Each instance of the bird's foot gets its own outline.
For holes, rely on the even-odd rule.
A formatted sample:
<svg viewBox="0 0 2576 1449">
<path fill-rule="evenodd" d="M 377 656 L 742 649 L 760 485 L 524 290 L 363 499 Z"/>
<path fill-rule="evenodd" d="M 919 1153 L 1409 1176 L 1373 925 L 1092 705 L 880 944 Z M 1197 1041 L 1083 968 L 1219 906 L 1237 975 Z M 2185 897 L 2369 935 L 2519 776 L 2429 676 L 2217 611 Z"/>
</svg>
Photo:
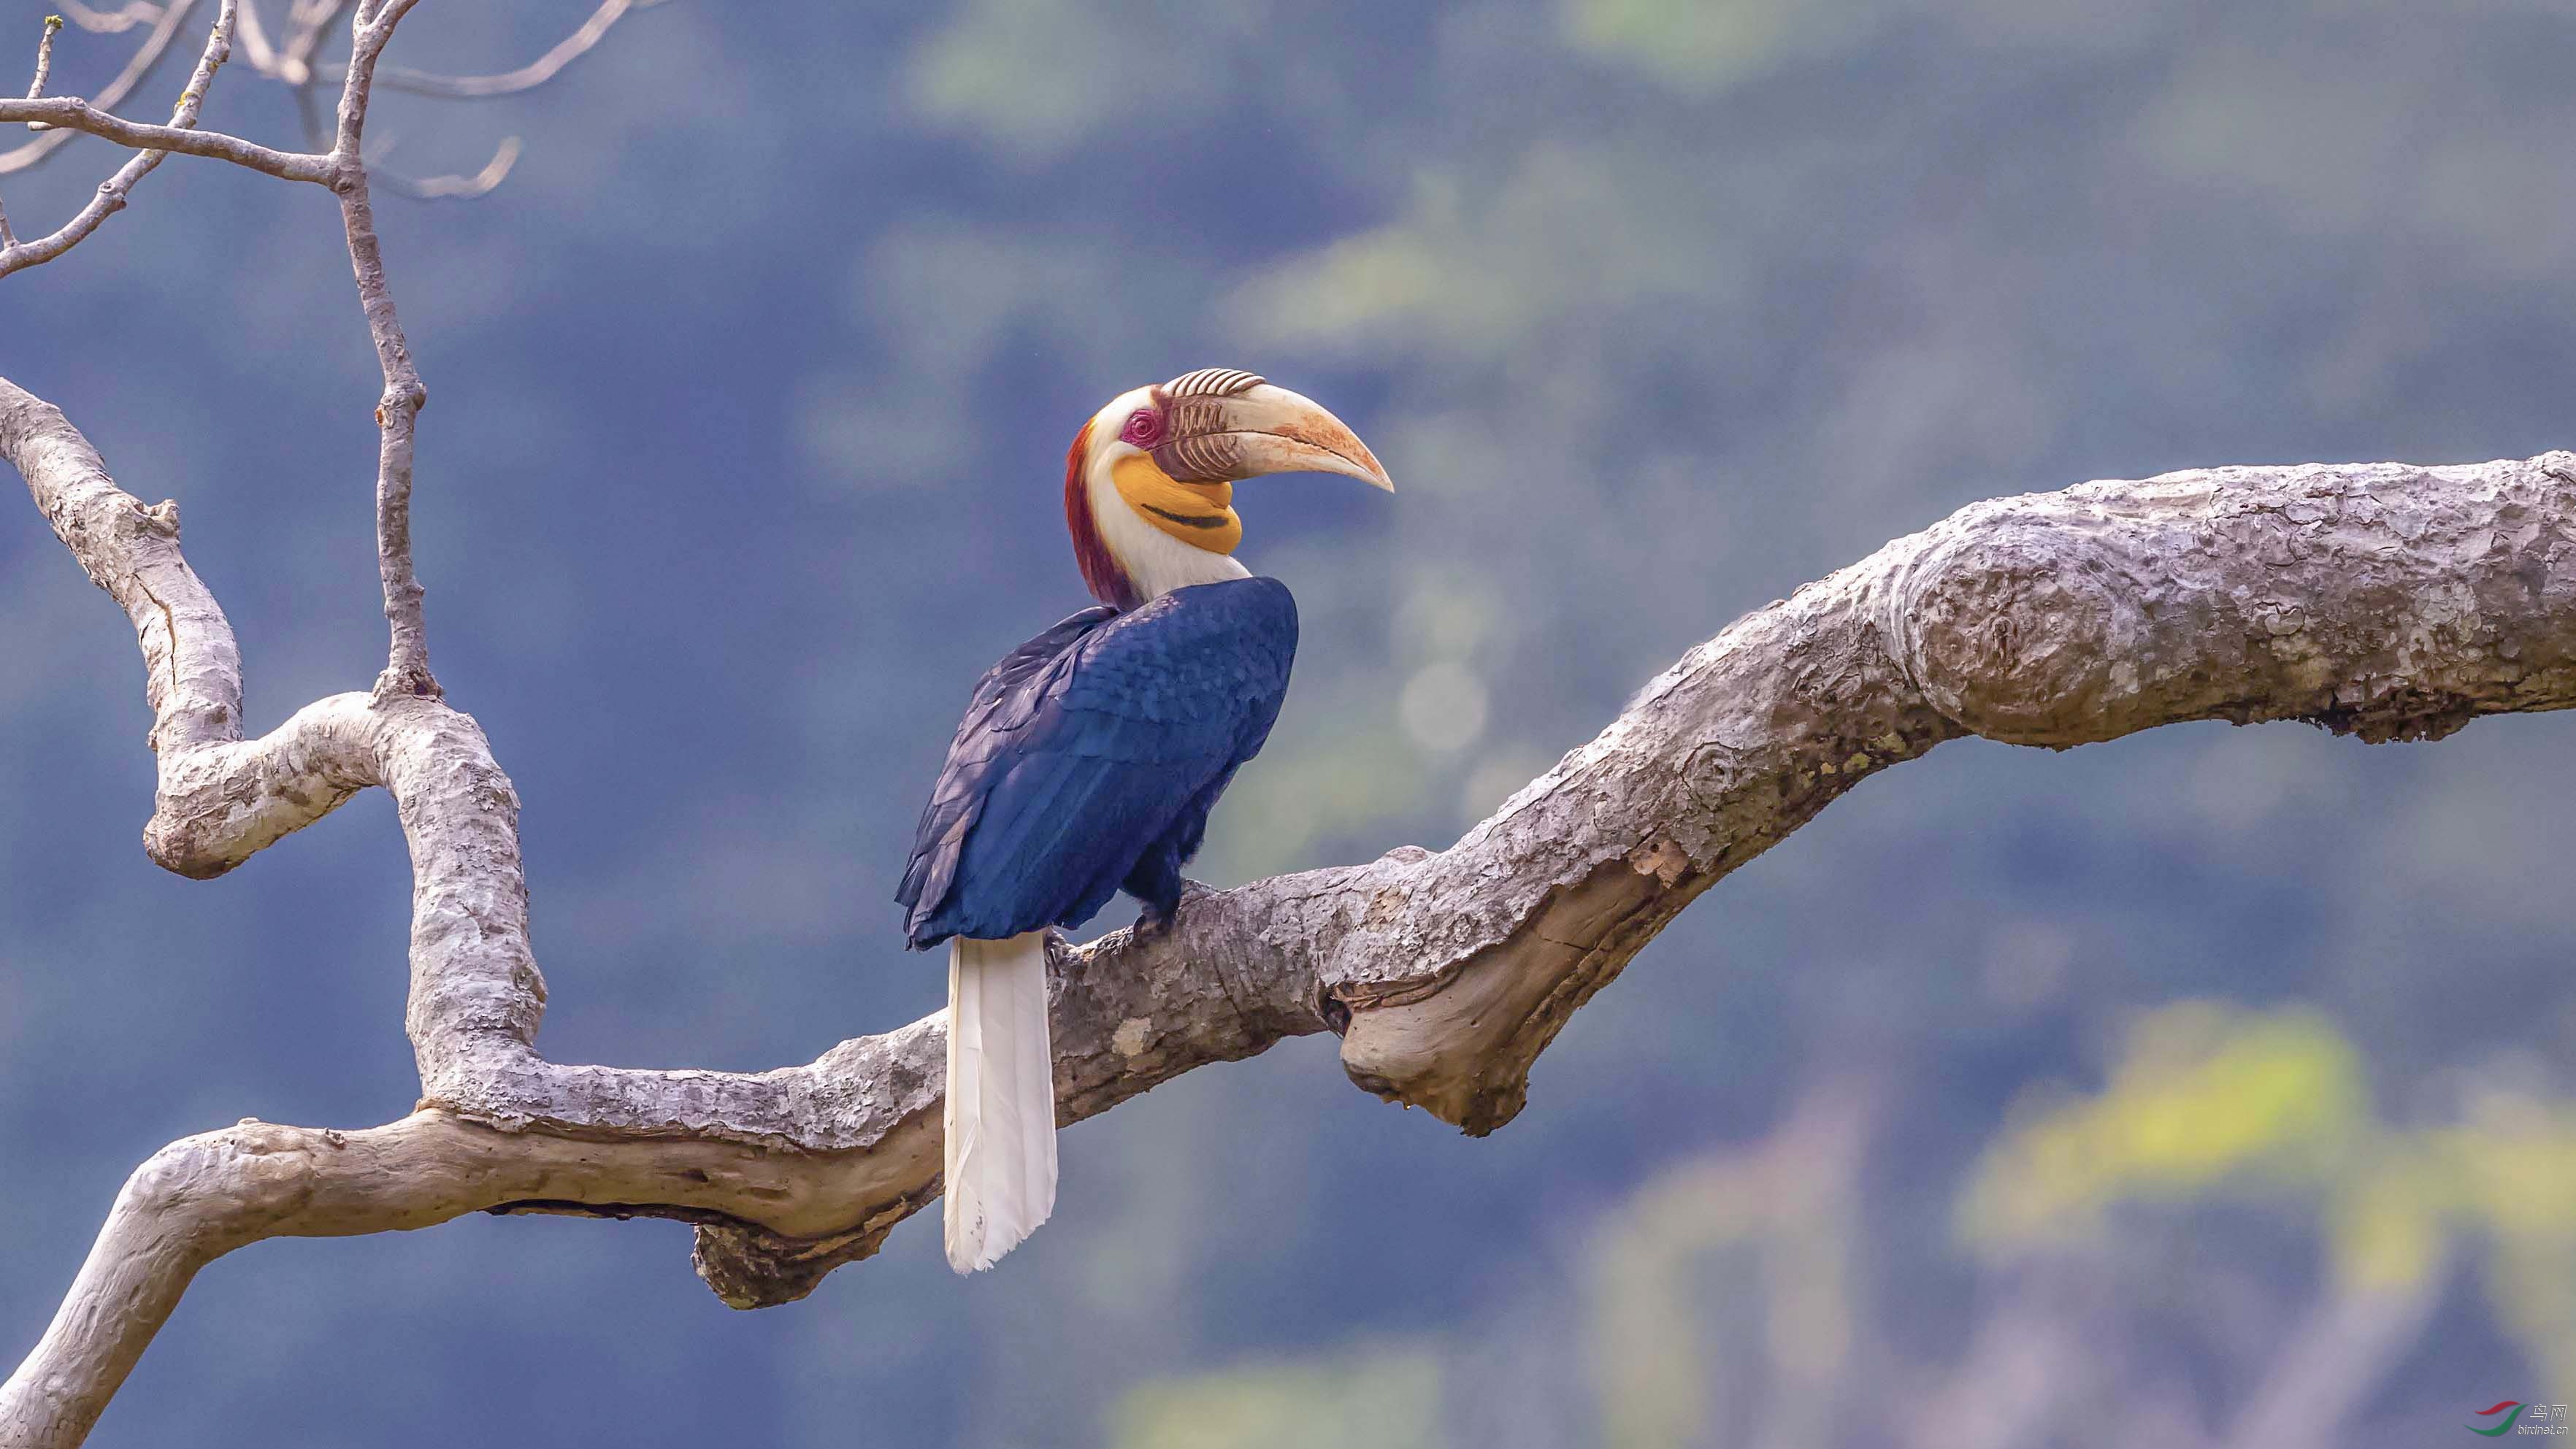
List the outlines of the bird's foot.
<svg viewBox="0 0 2576 1449">
<path fill-rule="evenodd" d="M 1142 942 L 1156 939 L 1168 934 L 1172 929 L 1176 919 L 1176 911 L 1159 911 L 1149 906 L 1139 914 L 1131 928 L 1131 936 L 1137 941 Z"/>
</svg>

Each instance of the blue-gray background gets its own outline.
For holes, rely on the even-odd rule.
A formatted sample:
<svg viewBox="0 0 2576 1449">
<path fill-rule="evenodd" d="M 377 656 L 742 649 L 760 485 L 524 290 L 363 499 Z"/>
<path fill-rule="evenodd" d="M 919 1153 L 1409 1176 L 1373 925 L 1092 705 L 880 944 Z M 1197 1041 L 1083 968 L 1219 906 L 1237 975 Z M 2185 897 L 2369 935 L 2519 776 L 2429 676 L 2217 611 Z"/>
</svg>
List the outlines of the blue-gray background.
<svg viewBox="0 0 2576 1449">
<path fill-rule="evenodd" d="M 684 0 L 637 14 L 549 90 L 486 105 L 388 101 L 375 126 L 398 170 L 473 169 L 505 133 L 529 148 L 504 190 L 475 205 L 380 202 L 387 256 L 426 379 L 417 520 L 436 666 L 519 784 L 555 1058 L 759 1069 L 934 1009 L 938 966 L 901 953 L 890 896 L 922 791 L 973 676 L 1005 648 L 1084 601 L 1060 529 L 1061 451 L 1111 393 L 1203 364 L 1250 367 L 1328 402 L 1375 444 L 1402 488 L 1392 501 L 1328 478 L 1247 484 L 1245 559 L 1297 589 L 1306 637 L 1290 707 L 1193 873 L 1219 881 L 1449 841 L 1722 623 L 1975 498 L 2210 463 L 2514 457 L 2565 444 L 2576 321 L 2576 21 L 2554 2 L 2365 0 L 1557 0 L 1411 7 L 1344 0 L 1004 0 L 735 7 Z M 2567 721 L 2487 721 L 2440 745 L 2369 749 L 2298 727 L 2177 729 L 2062 756 L 1966 742 L 1876 780 L 1699 903 L 1566 1029 L 1518 1122 L 1480 1143 L 1351 1090 L 1321 1039 L 1187 1077 L 1069 1133 L 1056 1221 L 992 1275 L 952 1279 L 930 1214 L 797 1306 L 734 1314 L 696 1283 L 680 1226 L 475 1218 L 416 1235 L 256 1245 L 205 1272 L 99 1429 L 98 1444 L 1513 1445 L 2196 1443 L 2288 1393 L 2290 1442 L 2413 1442 L 2502 1399 L 2576 1398 L 2576 1133 Z M 387 802 L 374 793 L 214 885 L 158 873 L 136 845 L 152 786 L 131 636 L 27 508 L 0 516 L 0 1363 L 34 1341 L 123 1175 L 164 1140 L 245 1117 L 356 1127 L 403 1114 L 415 1088 L 400 1028 L 408 873 Z M 183 502 L 190 554 L 240 631 L 253 724 L 369 680 L 382 655 L 370 538 L 374 373 L 327 196 L 182 157 L 68 258 L 0 283 L 0 372 L 68 409 L 134 493 Z M 534 55 L 582 11 L 442 3 L 417 10 L 396 50 L 412 66 L 494 70 Z M 50 227 L 115 159 L 90 139 L 0 186 L 21 233 Z M 289 103 L 242 66 L 220 80 L 209 123 L 291 144 Z M 2339 1304 L 2379 1334 L 2299 1380 L 2287 1352 Z M 125 43 L 68 31 L 54 89 L 94 89 Z M 44 6 L 9 2 L 0 55 L 32 43 Z M 155 117 L 180 81 L 173 65 L 126 111 Z M 1849 1107 L 1858 1145 L 1810 1129 Z"/>
</svg>

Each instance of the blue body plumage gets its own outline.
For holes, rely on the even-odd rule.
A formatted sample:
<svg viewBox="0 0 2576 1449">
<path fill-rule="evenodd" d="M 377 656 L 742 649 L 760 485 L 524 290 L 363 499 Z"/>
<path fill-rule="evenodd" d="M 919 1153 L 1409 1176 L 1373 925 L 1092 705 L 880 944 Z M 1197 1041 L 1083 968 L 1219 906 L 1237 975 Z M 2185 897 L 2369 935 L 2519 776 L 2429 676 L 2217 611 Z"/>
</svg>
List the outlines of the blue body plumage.
<svg viewBox="0 0 2576 1449">
<path fill-rule="evenodd" d="M 1242 531 L 1231 501 L 1235 481 L 1279 472 L 1339 473 L 1391 491 L 1387 473 L 1349 428 L 1312 401 L 1239 369 L 1206 368 L 1120 394 L 1082 426 L 1067 454 L 1063 505 L 1076 563 L 1099 606 L 1070 617 L 1011 652 L 979 681 L 922 818 L 898 894 L 913 949 L 948 943 L 949 981 L 942 1119 L 944 1251 L 960 1274 L 988 1268 L 1048 1219 L 1055 1203 L 1059 1113 L 1052 1016 L 1062 1003 L 1048 928 L 1080 926 L 1123 888 L 1144 903 L 1147 921 L 1168 920 L 1179 905 L 1182 866 L 1198 851 L 1216 798 L 1265 741 L 1285 696 L 1297 640 L 1296 606 L 1282 583 L 1249 575 L 1232 556 Z"/>
<path fill-rule="evenodd" d="M 908 944 L 920 950 L 955 935 L 992 940 L 1089 919 L 1123 886 L 1156 917 L 1168 916 L 1179 900 L 1182 867 L 1199 849 L 1210 810 L 1238 767 L 1260 751 L 1285 696 L 1297 639 L 1295 603 L 1283 583 L 1251 577 L 1175 589 L 1127 613 L 1101 606 L 1073 615 L 1005 656 L 979 682 L 922 819 L 897 899 L 905 907 Z"/>
</svg>

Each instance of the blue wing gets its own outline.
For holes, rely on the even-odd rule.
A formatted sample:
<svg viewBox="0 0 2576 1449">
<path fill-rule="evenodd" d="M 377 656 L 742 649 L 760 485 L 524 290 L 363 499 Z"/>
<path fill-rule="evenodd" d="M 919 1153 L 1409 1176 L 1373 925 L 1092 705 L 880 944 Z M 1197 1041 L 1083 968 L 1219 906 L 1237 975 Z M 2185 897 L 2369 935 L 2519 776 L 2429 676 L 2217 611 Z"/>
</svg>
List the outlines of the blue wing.
<svg viewBox="0 0 2576 1449">
<path fill-rule="evenodd" d="M 1284 697 L 1297 639 L 1294 600 L 1276 580 L 1254 578 L 1179 589 L 1121 616 L 1100 608 L 1070 618 L 1012 653 L 980 682 L 923 817 L 898 900 L 908 908 L 907 934 L 916 949 L 956 934 L 989 939 L 1090 918 L 1133 875 L 1160 896 L 1177 890 L 1177 866 L 1195 850 L 1209 808 L 1239 765 L 1258 753 Z"/>
</svg>

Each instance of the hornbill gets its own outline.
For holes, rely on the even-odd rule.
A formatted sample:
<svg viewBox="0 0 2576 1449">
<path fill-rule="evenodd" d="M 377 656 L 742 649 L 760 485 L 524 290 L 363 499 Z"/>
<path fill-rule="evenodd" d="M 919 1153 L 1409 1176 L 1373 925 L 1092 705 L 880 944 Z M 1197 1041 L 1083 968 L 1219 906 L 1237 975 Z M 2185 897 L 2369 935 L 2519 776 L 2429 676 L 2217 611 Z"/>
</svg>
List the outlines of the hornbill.
<svg viewBox="0 0 2576 1449">
<path fill-rule="evenodd" d="M 1260 474 L 1339 472 L 1392 491 L 1386 471 L 1348 427 L 1312 401 L 1238 369 L 1205 369 L 1119 395 L 1080 429 L 1068 454 L 1064 502 L 1077 565 L 1098 606 L 1076 613 L 1009 653 L 979 681 L 923 814 L 898 894 L 913 950 L 949 940 L 949 1028 L 945 1120 L 945 1252 L 960 1274 L 988 1267 L 1049 1216 L 1057 1173 L 1045 931 L 1087 921 L 1121 888 L 1142 901 L 1139 930 L 1166 928 L 1181 897 L 1181 868 L 1200 847 L 1210 810 L 1236 770 L 1260 750 L 1284 699 L 1298 632 L 1293 599 L 1278 580 L 1253 576 L 1231 556 L 1243 536 L 1231 484 Z"/>
</svg>

